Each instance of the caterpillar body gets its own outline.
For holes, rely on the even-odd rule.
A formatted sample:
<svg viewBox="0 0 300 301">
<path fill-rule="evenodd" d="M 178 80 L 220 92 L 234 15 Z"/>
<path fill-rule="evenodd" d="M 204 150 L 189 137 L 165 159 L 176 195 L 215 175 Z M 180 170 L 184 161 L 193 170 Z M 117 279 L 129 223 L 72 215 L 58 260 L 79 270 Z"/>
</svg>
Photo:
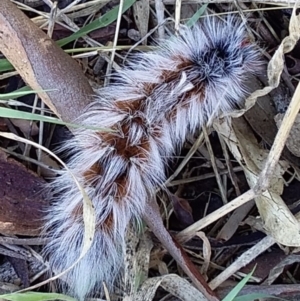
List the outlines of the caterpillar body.
<svg viewBox="0 0 300 301">
<path fill-rule="evenodd" d="M 62 147 L 71 155 L 69 167 L 83 187 L 94 204 L 96 216 L 96 233 L 91 247 L 86 256 L 65 276 L 72 294 L 81 300 L 101 290 L 103 281 L 108 285 L 112 284 L 122 266 L 125 233 L 130 219 L 140 219 L 144 211 L 145 202 L 153 196 L 157 187 L 162 186 L 166 178 L 165 170 L 167 159 L 180 149 L 188 132 L 192 133 L 220 113 L 230 111 L 232 107 L 241 102 L 247 93 L 246 82 L 249 75 L 257 73 L 261 65 L 260 53 L 256 45 L 250 42 L 244 24 L 230 16 L 225 22 L 210 17 L 192 28 L 183 27 L 178 36 L 174 36 L 159 44 L 156 51 L 134 55 L 129 64 L 115 74 L 113 83 L 100 89 L 94 102 L 86 110 L 80 118 L 81 123 L 88 126 L 110 128 L 112 132 L 94 131 L 83 127 L 75 131 L 74 137 Z M 52 241 L 45 247 L 51 265 L 55 271 L 60 272 L 72 265 L 79 256 L 84 234 L 82 214 L 82 195 L 67 171 L 63 171 L 52 184 L 55 196 L 47 218 L 46 229 Z"/>
</svg>

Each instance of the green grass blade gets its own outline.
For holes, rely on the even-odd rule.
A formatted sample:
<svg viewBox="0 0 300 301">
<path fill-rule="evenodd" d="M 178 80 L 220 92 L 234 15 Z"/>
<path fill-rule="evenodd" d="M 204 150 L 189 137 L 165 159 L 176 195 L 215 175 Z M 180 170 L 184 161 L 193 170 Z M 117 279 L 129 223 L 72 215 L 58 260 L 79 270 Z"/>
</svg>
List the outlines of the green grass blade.
<svg viewBox="0 0 300 301">
<path fill-rule="evenodd" d="M 86 35 L 91 32 L 97 29 L 102 28 L 107 26 L 116 20 L 118 16 L 119 6 L 116 6 L 105 14 L 96 20 L 83 27 L 79 30 L 70 36 L 60 40 L 57 42 L 59 46 L 63 46 L 81 37 Z M 123 13 L 127 10 L 133 5 L 136 0 L 125 0 L 124 3 L 123 7 L 122 12 Z"/>
<path fill-rule="evenodd" d="M 254 272 L 255 268 L 254 266 L 254 269 L 235 286 L 222 301 L 233 301 L 234 299 L 246 284 L 249 280 Z"/>
<path fill-rule="evenodd" d="M 26 120 L 42 121 L 45 122 L 52 123 L 60 125 L 64 125 L 69 127 L 78 128 L 85 128 L 98 131 L 106 131 L 104 132 L 112 131 L 111 129 L 101 128 L 91 127 L 83 125 L 70 123 L 63 122 L 63 121 L 57 118 L 47 116 L 43 116 L 38 114 L 30 113 L 18 110 L 16 110 L 8 108 L 0 107 L 0 117 L 11 118 L 21 119 Z"/>
<path fill-rule="evenodd" d="M 272 296 L 272 295 L 265 294 L 259 293 L 254 293 L 246 295 L 245 295 L 234 298 L 234 301 L 253 301 L 259 299 L 265 298 L 270 299 L 270 298 L 273 299 L 284 301 L 288 301 L 288 300 L 281 298 Z"/>
<path fill-rule="evenodd" d="M 0 100 L 6 100 L 13 99 L 27 95 L 36 93 L 43 92 L 54 91 L 55 89 L 42 90 L 38 91 L 39 90 L 33 90 L 29 87 L 27 86 L 25 86 L 21 88 L 12 92 L 3 94 L 0 94 Z"/>
<path fill-rule="evenodd" d="M 204 13 L 208 5 L 208 3 L 206 3 L 202 5 L 198 11 L 197 9 L 197 11 L 189 20 L 189 21 L 185 24 L 189 27 L 193 26 Z"/>
<path fill-rule="evenodd" d="M 14 69 L 14 68 L 10 62 L 6 59 L 0 59 L 0 72 L 11 71 L 15 70 Z"/>
<path fill-rule="evenodd" d="M 14 293 L 10 294 L 0 295 L 0 298 L 11 301 L 46 301 L 55 300 L 72 301 L 76 301 L 76 299 L 66 295 L 55 293 L 46 293 L 30 292 L 26 292 L 24 293 Z"/>
</svg>

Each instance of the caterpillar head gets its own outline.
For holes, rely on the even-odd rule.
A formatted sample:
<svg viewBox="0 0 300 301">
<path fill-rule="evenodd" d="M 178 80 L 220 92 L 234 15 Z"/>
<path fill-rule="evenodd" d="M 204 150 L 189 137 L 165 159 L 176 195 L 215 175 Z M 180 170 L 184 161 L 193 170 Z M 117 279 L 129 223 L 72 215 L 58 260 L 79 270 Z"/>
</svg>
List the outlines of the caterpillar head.
<svg viewBox="0 0 300 301">
<path fill-rule="evenodd" d="M 244 80 L 250 74 L 257 74 L 261 69 L 262 64 L 261 55 L 256 44 L 250 41 L 250 37 L 245 25 L 236 18 L 230 17 L 226 21 L 222 21 L 215 18 L 208 18 L 193 31 L 195 34 L 199 35 L 199 43 L 202 43 L 193 54 L 192 59 L 199 73 L 199 78 L 204 80 L 214 85 L 226 83 L 230 85 Z"/>
</svg>

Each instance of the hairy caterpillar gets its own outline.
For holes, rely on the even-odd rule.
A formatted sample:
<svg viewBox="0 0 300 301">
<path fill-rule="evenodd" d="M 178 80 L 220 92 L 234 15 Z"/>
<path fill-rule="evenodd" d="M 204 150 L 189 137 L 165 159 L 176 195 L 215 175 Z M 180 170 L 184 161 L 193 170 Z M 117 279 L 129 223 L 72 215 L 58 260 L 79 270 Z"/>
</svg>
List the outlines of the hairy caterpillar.
<svg viewBox="0 0 300 301">
<path fill-rule="evenodd" d="M 63 146 L 72 156 L 69 166 L 80 182 L 93 202 L 96 213 L 96 232 L 92 246 L 88 253 L 66 276 L 71 292 L 81 300 L 101 289 L 103 280 L 110 286 L 121 268 L 124 249 L 124 239 L 127 225 L 132 218 L 139 218 L 143 213 L 145 203 L 155 192 L 156 186 L 162 186 L 166 177 L 164 170 L 167 163 L 166 158 L 170 156 L 182 146 L 187 133 L 191 133 L 215 117 L 221 112 L 228 112 L 247 95 L 246 80 L 260 69 L 261 59 L 256 45 L 250 42 L 243 24 L 230 16 L 225 22 L 212 18 L 207 18 L 202 23 L 191 28 L 183 27 L 178 36 L 174 36 L 159 45 L 157 50 L 149 53 L 136 54 L 128 65 L 114 75 L 114 82 L 98 91 L 98 97 L 80 118 L 81 123 L 89 126 L 110 128 L 115 132 L 99 132 L 83 128 L 75 130 L 74 137 Z M 68 172 L 64 171 L 52 184 L 56 196 L 48 215 L 46 227 L 52 241 L 45 247 L 50 259 L 50 265 L 57 271 L 66 270 L 79 256 L 83 237 L 82 196 Z"/>
</svg>

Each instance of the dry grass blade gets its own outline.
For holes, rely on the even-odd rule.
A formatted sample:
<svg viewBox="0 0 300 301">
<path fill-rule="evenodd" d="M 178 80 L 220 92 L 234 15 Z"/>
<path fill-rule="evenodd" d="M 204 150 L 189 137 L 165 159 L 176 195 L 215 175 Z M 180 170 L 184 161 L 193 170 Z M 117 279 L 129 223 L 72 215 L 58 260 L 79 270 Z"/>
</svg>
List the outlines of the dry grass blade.
<svg viewBox="0 0 300 301">
<path fill-rule="evenodd" d="M 167 180 L 164 184 L 164 185 L 168 185 L 172 180 L 176 178 L 190 159 L 198 149 L 203 142 L 204 138 L 204 134 L 202 133 L 201 133 L 188 153 L 184 159 L 180 164 L 176 170 Z"/>
<path fill-rule="evenodd" d="M 209 140 L 208 134 L 206 129 L 204 128 L 202 128 L 202 129 L 206 143 L 206 145 L 210 155 L 211 162 L 215 175 L 218 185 L 222 199 L 224 204 L 228 203 L 228 202 L 225 190 L 219 173 L 217 168 L 216 161 L 211 144 Z"/>
<path fill-rule="evenodd" d="M 258 243 L 256 245 L 245 252 L 232 264 L 228 267 L 221 273 L 209 283 L 210 287 L 214 290 L 215 289 L 222 283 L 230 277 L 236 272 L 243 267 L 248 264 L 254 259 L 269 248 L 275 243 L 276 243 L 274 239 L 272 237 L 268 236 L 267 236 Z"/>
<path fill-rule="evenodd" d="M 244 204 L 245 204 L 250 201 L 256 196 L 255 192 L 251 189 L 241 195 L 222 207 L 218 209 L 212 213 L 206 216 L 200 220 L 178 233 L 176 237 L 179 242 L 183 243 L 189 240 L 196 235 L 195 234 L 195 233 L 201 230 L 219 219 L 225 215 L 231 212 Z"/>
</svg>

